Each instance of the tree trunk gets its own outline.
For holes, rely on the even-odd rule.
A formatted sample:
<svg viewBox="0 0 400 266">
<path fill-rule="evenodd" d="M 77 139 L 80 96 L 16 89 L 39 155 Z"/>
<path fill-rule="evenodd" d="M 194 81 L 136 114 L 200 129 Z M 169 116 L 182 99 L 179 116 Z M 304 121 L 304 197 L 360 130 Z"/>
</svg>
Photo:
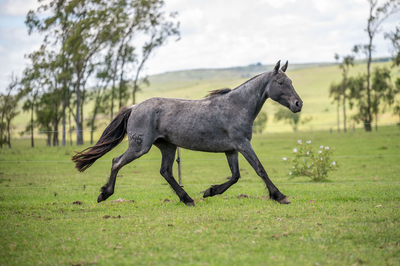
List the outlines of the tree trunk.
<svg viewBox="0 0 400 266">
<path fill-rule="evenodd" d="M 366 121 L 364 121 L 364 128 L 366 132 L 371 132 L 372 130 L 372 128 L 371 123 L 370 123 Z"/>
<path fill-rule="evenodd" d="M 47 146 L 50 147 L 51 145 L 51 132 L 47 132 Z"/>
<path fill-rule="evenodd" d="M 73 144 L 72 139 L 72 135 L 71 120 L 71 111 L 69 111 L 69 117 L 68 115 L 69 119 L 68 118 L 69 122 L 68 120 L 69 126 L 69 134 L 70 146 L 74 145 Z"/>
<path fill-rule="evenodd" d="M 93 145 L 93 135 L 94 131 L 93 126 L 91 130 L 91 135 L 90 144 Z"/>
<path fill-rule="evenodd" d="M 76 98 L 77 96 L 76 102 L 77 100 L 76 109 L 76 114 L 75 118 L 76 126 L 76 134 L 77 138 L 76 143 L 78 146 L 81 145 L 83 145 L 83 136 L 81 118 L 81 112 L 80 114 L 81 108 L 81 103 L 82 99 L 81 99 L 80 82 L 80 76 L 77 81 L 76 90 Z"/>
<path fill-rule="evenodd" d="M 343 123 L 344 127 L 343 132 L 345 133 L 347 132 L 346 123 L 346 103 L 345 88 L 346 90 L 345 84 L 346 80 L 345 77 L 342 84 L 343 102 L 342 101 L 343 109 Z"/>
<path fill-rule="evenodd" d="M 11 147 L 11 142 L 10 131 L 10 127 L 11 119 L 10 122 L 7 118 L 7 142 L 10 149 Z"/>
<path fill-rule="evenodd" d="M 34 132 L 33 134 L 34 126 L 33 116 L 34 110 L 34 101 L 32 102 L 31 111 L 31 146 L 33 149 L 34 145 Z"/>
<path fill-rule="evenodd" d="M 340 132 L 340 114 L 339 110 L 340 110 L 339 102 L 338 100 L 337 107 L 337 130 L 339 134 Z"/>
<path fill-rule="evenodd" d="M 372 117 L 371 110 L 371 106 L 370 77 L 370 67 L 372 59 L 372 48 L 373 32 L 371 32 L 370 24 L 368 24 L 367 33 L 368 31 L 369 39 L 369 43 L 367 51 L 368 51 L 367 66 L 367 121 L 363 121 L 366 123 L 364 125 L 366 132 L 370 132 L 371 130 Z M 372 17 L 372 13 L 373 9 L 371 7 L 370 12 L 370 17 Z"/>
<path fill-rule="evenodd" d="M 65 147 L 66 145 L 66 96 L 65 89 L 63 89 L 63 93 L 62 108 L 62 146 Z"/>
<path fill-rule="evenodd" d="M 54 126 L 53 139 L 53 146 L 59 146 L 58 131 L 58 121 L 57 121 Z"/>
</svg>

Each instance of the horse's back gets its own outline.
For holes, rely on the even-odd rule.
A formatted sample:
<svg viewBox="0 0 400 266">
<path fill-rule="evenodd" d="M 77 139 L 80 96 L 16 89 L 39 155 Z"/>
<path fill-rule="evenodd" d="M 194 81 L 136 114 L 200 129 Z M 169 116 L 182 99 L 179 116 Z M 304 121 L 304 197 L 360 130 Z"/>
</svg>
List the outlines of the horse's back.
<svg viewBox="0 0 400 266">
<path fill-rule="evenodd" d="M 220 104 L 215 99 L 189 100 L 169 98 L 151 98 L 135 106 L 128 124 L 128 134 L 147 136 L 154 141 L 161 138 L 177 146 L 189 149 L 195 150 L 217 152 L 222 152 L 234 149 L 229 137 L 228 127 L 227 110 Z"/>
</svg>

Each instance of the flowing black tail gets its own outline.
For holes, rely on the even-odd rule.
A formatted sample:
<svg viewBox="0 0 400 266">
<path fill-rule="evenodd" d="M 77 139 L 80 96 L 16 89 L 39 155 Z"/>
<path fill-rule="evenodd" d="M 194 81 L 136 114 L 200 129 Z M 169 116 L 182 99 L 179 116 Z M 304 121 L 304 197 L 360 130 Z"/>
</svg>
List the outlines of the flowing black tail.
<svg viewBox="0 0 400 266">
<path fill-rule="evenodd" d="M 128 119 L 131 113 L 132 109 L 131 107 L 123 107 L 117 115 L 104 131 L 102 135 L 98 141 L 95 145 L 75 154 L 72 158 L 72 161 L 76 163 L 75 167 L 81 172 L 85 171 L 88 168 L 98 159 L 108 152 L 110 151 L 122 141 L 127 133 L 127 125 Z"/>
</svg>

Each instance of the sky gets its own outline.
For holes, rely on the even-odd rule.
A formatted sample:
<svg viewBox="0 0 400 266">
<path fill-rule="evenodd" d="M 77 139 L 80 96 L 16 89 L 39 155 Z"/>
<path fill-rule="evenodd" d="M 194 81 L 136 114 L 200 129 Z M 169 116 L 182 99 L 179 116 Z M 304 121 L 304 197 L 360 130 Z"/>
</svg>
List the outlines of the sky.
<svg viewBox="0 0 400 266">
<path fill-rule="evenodd" d="M 334 62 L 334 54 L 349 55 L 354 44 L 365 44 L 369 40 L 365 31 L 369 9 L 367 0 L 258 0 L 238 1 L 216 0 L 165 0 L 165 12 L 177 11 L 180 24 L 181 39 L 177 42 L 175 36 L 156 51 L 147 62 L 144 74 L 149 75 L 179 70 L 206 68 L 222 68 L 247 65 L 257 63 L 274 64 L 279 60 L 289 60 L 289 63 Z M 27 64 L 26 55 L 38 49 L 42 42 L 44 36 L 37 34 L 28 35 L 24 21 L 28 11 L 37 8 L 37 0 L 0 0 L 0 92 L 4 92 L 12 72 L 20 77 Z M 394 31 L 396 26 L 400 26 L 400 13 L 397 13 L 383 23 L 381 31 L 374 39 L 375 48 L 374 57 L 390 56 L 390 42 L 383 37 L 383 32 Z"/>
</svg>

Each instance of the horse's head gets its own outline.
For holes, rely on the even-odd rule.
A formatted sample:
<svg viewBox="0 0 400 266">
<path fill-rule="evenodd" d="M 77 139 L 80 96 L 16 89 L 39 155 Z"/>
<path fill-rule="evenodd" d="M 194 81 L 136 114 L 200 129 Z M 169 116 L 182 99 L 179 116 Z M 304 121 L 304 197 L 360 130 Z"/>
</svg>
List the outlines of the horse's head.
<svg viewBox="0 0 400 266">
<path fill-rule="evenodd" d="M 289 109 L 294 113 L 301 111 L 303 103 L 300 97 L 299 97 L 292 84 L 292 82 L 285 73 L 288 65 L 288 61 L 283 65 L 281 69 L 279 69 L 280 65 L 280 61 L 279 60 L 271 73 L 270 83 L 268 81 L 267 89 L 268 97 L 284 106 L 285 106 Z"/>
</svg>

